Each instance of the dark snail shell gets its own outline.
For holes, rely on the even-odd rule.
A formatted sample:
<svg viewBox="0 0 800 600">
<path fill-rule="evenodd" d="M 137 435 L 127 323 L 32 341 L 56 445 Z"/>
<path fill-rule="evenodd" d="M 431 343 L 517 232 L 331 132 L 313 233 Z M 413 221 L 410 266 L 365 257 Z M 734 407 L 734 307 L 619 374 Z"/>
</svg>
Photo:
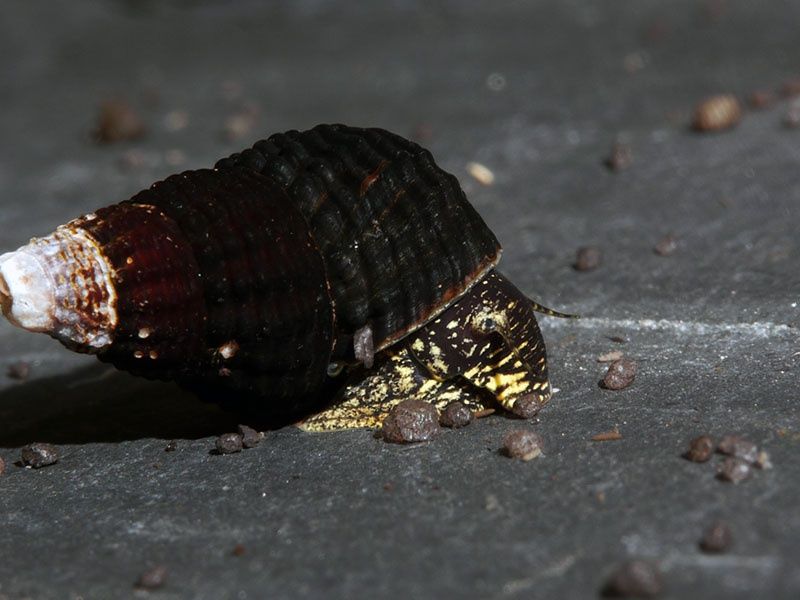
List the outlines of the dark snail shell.
<svg viewBox="0 0 800 600">
<path fill-rule="evenodd" d="M 352 357 L 352 333 L 369 324 L 377 352 L 413 331 L 447 306 L 500 260 L 499 242 L 467 200 L 456 178 L 438 167 L 429 151 L 397 135 L 378 129 L 361 129 L 339 125 L 320 125 L 309 131 L 276 134 L 249 149 L 216 163 L 219 170 L 240 166 L 262 173 L 286 189 L 294 204 L 304 216 L 319 247 L 324 262 L 336 315 L 335 358 Z"/>
<path fill-rule="evenodd" d="M 367 330 L 375 352 L 388 347 L 439 315 L 497 263 L 501 251 L 497 240 L 467 200 L 455 177 L 438 168 L 428 150 L 384 130 L 322 125 L 308 131 L 277 134 L 240 153 L 219 161 L 214 170 L 191 171 L 169 177 L 129 199 L 62 226 L 87 233 L 108 265 L 111 279 L 106 292 L 83 293 L 79 301 L 90 304 L 99 297 L 116 308 L 110 343 L 91 346 L 50 331 L 75 350 L 92 352 L 118 367 L 146 377 L 177 380 L 192 385 L 223 386 L 252 397 L 269 398 L 296 408 L 324 386 L 331 361 L 354 361 L 354 335 Z M 75 266 L 71 280 L 92 280 Z"/>
</svg>

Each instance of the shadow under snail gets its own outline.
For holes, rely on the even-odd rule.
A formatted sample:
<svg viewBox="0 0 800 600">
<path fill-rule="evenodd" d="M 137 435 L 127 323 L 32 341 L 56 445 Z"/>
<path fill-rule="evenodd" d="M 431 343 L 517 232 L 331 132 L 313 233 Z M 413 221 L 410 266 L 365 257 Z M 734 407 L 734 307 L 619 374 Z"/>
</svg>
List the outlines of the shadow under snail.
<svg viewBox="0 0 800 600">
<path fill-rule="evenodd" d="M 302 425 L 311 430 L 377 426 L 392 406 L 407 398 L 423 399 L 441 408 L 456 399 L 476 409 L 495 402 L 518 416 L 532 417 L 550 398 L 545 346 L 533 311 L 565 317 L 530 300 L 495 269 L 502 253 L 497 239 L 467 200 L 455 177 L 439 168 L 427 150 L 386 130 L 321 124 L 308 131 L 276 134 L 208 168 L 173 175 L 126 200 L 70 221 L 50 234 L 0 257 L 0 302 L 8 321 L 27 330 L 47 333 L 74 351 L 88 353 L 136 375 L 176 382 L 216 399 L 233 399 L 274 413 L 311 414 Z"/>
</svg>

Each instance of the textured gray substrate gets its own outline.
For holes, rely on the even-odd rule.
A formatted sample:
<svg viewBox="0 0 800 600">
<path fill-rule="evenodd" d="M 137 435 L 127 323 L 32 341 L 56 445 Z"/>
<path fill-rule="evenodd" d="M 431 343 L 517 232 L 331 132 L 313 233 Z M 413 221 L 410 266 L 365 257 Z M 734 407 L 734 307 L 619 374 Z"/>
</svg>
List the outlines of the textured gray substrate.
<svg viewBox="0 0 800 600">
<path fill-rule="evenodd" d="M 36 2 L 6 0 L 0 25 L 0 248 L 11 249 L 79 214 L 121 199 L 174 170 L 204 166 L 270 132 L 331 122 L 379 126 L 422 137 L 444 168 L 453 171 L 506 248 L 502 268 L 520 287 L 547 305 L 582 314 L 581 322 L 543 318 L 556 394 L 535 425 L 494 416 L 416 447 L 386 445 L 364 430 L 313 436 L 288 427 L 274 432 L 257 448 L 230 456 L 211 456 L 214 435 L 233 429 L 238 419 L 167 384 L 140 381 L 65 350 L 52 340 L 0 326 L 1 367 L 21 359 L 33 364 L 28 381 L 0 380 L 0 455 L 8 465 L 0 480 L 0 598 L 123 598 L 135 594 L 133 583 L 149 565 L 165 564 L 169 580 L 152 598 L 592 598 L 615 565 L 632 556 L 659 562 L 668 598 L 797 598 L 800 593 L 800 496 L 799 321 L 800 130 L 782 126 L 789 100 L 747 115 L 738 128 L 721 134 L 699 135 L 687 129 L 693 105 L 707 94 L 773 88 L 800 72 L 800 2 L 416 2 L 356 3 L 307 0 L 265 6 L 257 2 Z M 689 439 L 703 433 L 742 433 L 768 450 L 775 466 L 735 486 L 714 479 L 718 459 L 697 465 L 679 458 Z M 147 120 L 149 134 L 140 142 L 98 147 L 87 140 L 99 101 L 116 96 L 128 99 Z M 640 362 L 635 384 L 620 393 L 602 390 L 597 355 L 617 349 Z M 507 459 L 498 452 L 506 430 L 529 425 L 545 438 L 545 457 L 526 463 Z M 58 464 L 35 472 L 14 465 L 21 445 L 35 440 L 56 443 L 64 454 Z M 727 555 L 702 555 L 696 545 L 703 531 L 715 519 L 727 520 L 735 543 Z M 244 139 L 223 137 L 225 118 L 255 106 L 258 121 Z M 618 136 L 632 146 L 633 166 L 613 174 L 601 162 Z M 602 247 L 605 259 L 598 270 L 580 274 L 570 267 L 580 245 Z M 470 160 L 487 165 L 497 176 L 493 186 L 482 186 L 465 171 Z M 679 239 L 675 254 L 662 258 L 651 249 L 668 232 Z M 188 126 L 171 132 L 164 121 L 174 110 L 187 111 Z M 592 435 L 618 428 L 619 441 L 590 442 Z M 137 151 L 141 166 L 121 169 L 119 161 Z M 172 438 L 178 450 L 163 452 Z"/>
</svg>

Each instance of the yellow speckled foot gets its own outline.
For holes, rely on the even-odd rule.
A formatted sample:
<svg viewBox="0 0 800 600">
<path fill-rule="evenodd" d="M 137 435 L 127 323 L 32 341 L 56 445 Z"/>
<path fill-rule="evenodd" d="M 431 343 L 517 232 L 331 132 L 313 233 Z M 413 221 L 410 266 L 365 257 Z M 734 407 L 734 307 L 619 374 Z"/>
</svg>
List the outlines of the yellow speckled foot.
<svg viewBox="0 0 800 600">
<path fill-rule="evenodd" d="M 405 348 L 395 352 L 386 352 L 382 361 L 369 371 L 361 371 L 346 385 L 337 399 L 330 407 L 298 424 L 299 428 L 309 431 L 328 431 L 358 428 L 378 428 L 392 407 L 406 399 L 418 399 L 432 403 L 440 410 L 450 402 L 459 400 L 474 410 L 481 410 L 486 407 L 480 394 L 463 381 L 441 381 L 431 378 L 427 370 L 417 364 Z"/>
</svg>

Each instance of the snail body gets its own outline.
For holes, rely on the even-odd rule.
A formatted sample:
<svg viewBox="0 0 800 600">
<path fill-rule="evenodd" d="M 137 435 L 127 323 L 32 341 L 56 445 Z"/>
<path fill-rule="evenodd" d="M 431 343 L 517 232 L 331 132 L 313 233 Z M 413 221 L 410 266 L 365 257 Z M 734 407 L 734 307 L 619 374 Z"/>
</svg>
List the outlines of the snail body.
<svg viewBox="0 0 800 600">
<path fill-rule="evenodd" d="M 507 408 L 529 417 L 550 397 L 545 348 L 532 310 L 539 308 L 494 270 L 501 253 L 499 243 L 463 194 L 456 178 L 438 167 L 427 150 L 384 130 L 322 125 L 308 131 L 277 134 L 208 168 L 174 175 L 121 202 L 75 219 L 14 252 L 0 256 L 0 298 L 4 315 L 15 325 L 52 335 L 74 351 L 87 352 L 132 373 L 223 393 L 228 391 L 277 413 L 308 410 L 340 369 L 352 375 L 340 393 L 339 408 L 310 419 L 309 429 L 369 425 L 404 397 L 421 396 L 438 404 L 452 397 L 474 398 L 476 387 L 487 391 Z"/>
</svg>

